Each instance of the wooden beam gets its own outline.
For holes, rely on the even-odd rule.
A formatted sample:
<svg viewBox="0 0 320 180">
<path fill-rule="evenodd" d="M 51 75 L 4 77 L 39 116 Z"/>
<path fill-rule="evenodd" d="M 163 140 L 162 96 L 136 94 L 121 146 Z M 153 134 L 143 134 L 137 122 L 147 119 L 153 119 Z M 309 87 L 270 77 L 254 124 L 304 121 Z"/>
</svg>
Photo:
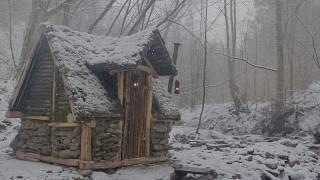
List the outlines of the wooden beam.
<svg viewBox="0 0 320 180">
<path fill-rule="evenodd" d="M 150 130 L 152 118 L 152 114 L 151 113 L 152 109 L 152 105 L 153 89 L 152 77 L 150 76 L 148 76 L 148 92 L 147 101 L 147 105 L 146 126 L 146 156 L 150 156 Z"/>
<path fill-rule="evenodd" d="M 9 118 L 22 118 L 23 117 L 23 113 L 21 112 L 16 111 L 12 111 L 8 110 L 6 113 L 6 117 Z"/>
<path fill-rule="evenodd" d="M 122 166 L 128 166 L 142 164 L 147 164 L 151 163 L 167 161 L 168 159 L 168 157 L 167 157 L 161 156 L 163 157 L 144 157 L 132 159 L 123 160 L 121 163 Z"/>
<path fill-rule="evenodd" d="M 85 123 L 84 122 L 81 126 L 81 158 L 80 156 L 81 161 L 90 161 L 92 160 L 91 147 L 91 140 L 92 142 L 91 136 L 92 131 L 91 127 L 90 127 Z"/>
<path fill-rule="evenodd" d="M 119 161 L 109 162 L 111 161 L 105 161 L 96 162 L 92 164 L 86 164 L 86 168 L 89 169 L 99 170 L 104 169 L 109 169 L 121 167 L 135 165 L 143 164 L 147 164 L 161 162 L 168 161 L 168 157 L 161 156 L 163 157 L 146 157 L 131 159 Z"/>
<path fill-rule="evenodd" d="M 122 158 L 122 147 L 123 149 L 122 145 L 123 137 L 124 131 L 123 133 L 124 127 L 124 120 L 120 120 L 118 124 L 118 127 L 121 131 L 122 132 L 120 141 L 121 143 L 120 148 L 119 146 L 118 156 L 117 160 L 118 158 L 119 162 Z"/>
<path fill-rule="evenodd" d="M 159 76 L 155 70 L 153 68 L 151 64 L 151 66 L 147 65 L 148 66 L 139 64 L 138 66 L 137 64 L 137 70 L 143 71 L 149 73 L 147 74 L 151 74 L 154 78 L 158 78 Z"/>
<path fill-rule="evenodd" d="M 35 120 L 44 121 L 50 121 L 50 117 L 48 116 L 23 116 L 20 118 L 27 119 Z"/>
<path fill-rule="evenodd" d="M 120 102 L 120 104 L 123 104 L 124 92 L 124 72 L 122 71 L 118 71 L 117 74 L 118 84 L 117 88 L 118 86 L 118 98 Z"/>
<path fill-rule="evenodd" d="M 78 127 L 82 124 L 78 123 L 72 123 L 66 122 L 68 123 L 60 122 L 55 122 L 53 123 L 49 123 L 48 126 L 55 128 L 67 128 L 74 127 Z"/>
<path fill-rule="evenodd" d="M 69 166 L 78 166 L 79 164 L 79 159 L 61 159 L 50 156 L 43 156 L 38 154 L 30 153 L 26 153 L 19 150 L 16 152 L 16 156 L 18 159 L 25 160 L 37 161 L 37 160 L 45 162 L 47 162 L 51 163 L 64 165 Z"/>
</svg>

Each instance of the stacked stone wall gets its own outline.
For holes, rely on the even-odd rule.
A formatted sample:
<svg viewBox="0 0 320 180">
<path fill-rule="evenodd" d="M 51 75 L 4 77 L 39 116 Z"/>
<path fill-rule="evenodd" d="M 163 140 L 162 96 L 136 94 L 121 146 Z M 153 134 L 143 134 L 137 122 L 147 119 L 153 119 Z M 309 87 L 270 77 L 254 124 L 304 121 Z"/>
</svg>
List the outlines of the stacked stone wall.
<svg viewBox="0 0 320 180">
<path fill-rule="evenodd" d="M 78 159 L 80 156 L 80 150 L 81 132 L 81 128 L 79 127 L 74 127 L 70 128 L 54 128 L 53 133 L 52 145 L 53 149 L 52 154 L 54 157 L 68 159 Z"/>
<path fill-rule="evenodd" d="M 153 121 L 151 125 L 151 151 L 150 153 L 151 157 L 167 156 L 169 148 L 168 142 L 169 136 L 169 134 L 172 129 L 172 125 L 170 121 L 166 122 L 167 121 Z"/>
<path fill-rule="evenodd" d="M 15 150 L 21 150 L 25 152 L 34 153 L 44 155 L 50 155 L 51 153 L 51 132 L 47 122 L 37 121 L 25 119 L 21 119 L 21 127 L 18 134 L 10 146 Z"/>
<path fill-rule="evenodd" d="M 94 129 L 93 127 L 92 136 L 92 152 L 93 160 L 98 161 L 102 160 L 111 161 L 120 160 L 120 152 L 122 137 L 122 131 L 119 126 L 119 121 L 116 121 L 107 120 L 103 121 L 97 121 L 96 127 Z"/>
</svg>

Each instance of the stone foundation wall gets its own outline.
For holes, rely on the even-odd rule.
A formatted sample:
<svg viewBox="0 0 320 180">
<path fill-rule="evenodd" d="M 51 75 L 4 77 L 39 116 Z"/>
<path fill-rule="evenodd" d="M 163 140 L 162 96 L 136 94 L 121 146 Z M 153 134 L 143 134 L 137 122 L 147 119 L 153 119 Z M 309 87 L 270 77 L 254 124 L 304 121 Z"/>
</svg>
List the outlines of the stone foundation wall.
<svg viewBox="0 0 320 180">
<path fill-rule="evenodd" d="M 151 148 L 150 152 L 151 157 L 154 157 L 165 156 L 168 154 L 169 146 L 168 144 L 169 134 L 172 129 L 172 126 L 170 121 L 167 122 L 163 121 L 153 121 L 151 125 L 151 144 L 150 142 Z"/>
<path fill-rule="evenodd" d="M 34 153 L 44 155 L 50 155 L 51 153 L 51 129 L 52 128 L 48 127 L 48 122 L 38 121 L 25 119 L 21 119 L 21 127 L 18 133 L 18 134 L 10 145 L 15 151 L 17 150 L 21 150 L 25 152 Z"/>
<path fill-rule="evenodd" d="M 97 121 L 96 127 L 92 129 L 92 152 L 93 160 L 98 161 L 102 160 L 111 161 L 118 160 L 120 159 L 119 155 L 121 145 L 122 131 L 119 126 L 119 121 L 103 120 L 105 121 Z"/>
<path fill-rule="evenodd" d="M 52 145 L 53 149 L 52 154 L 54 157 L 68 159 L 76 159 L 80 158 L 80 150 L 81 132 L 81 128 L 79 127 L 75 127 L 73 128 L 54 128 L 53 132 L 53 136 Z"/>
</svg>

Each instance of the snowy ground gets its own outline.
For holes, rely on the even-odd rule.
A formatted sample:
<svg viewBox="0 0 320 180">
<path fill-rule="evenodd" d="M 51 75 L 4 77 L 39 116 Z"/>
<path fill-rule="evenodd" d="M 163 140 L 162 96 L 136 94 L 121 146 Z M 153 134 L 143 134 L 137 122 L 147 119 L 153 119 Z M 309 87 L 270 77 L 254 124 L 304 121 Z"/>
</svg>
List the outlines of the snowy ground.
<svg viewBox="0 0 320 180">
<path fill-rule="evenodd" d="M 319 153 L 320 146 L 313 143 L 313 138 L 310 132 L 314 132 L 319 123 L 319 107 L 318 103 L 320 88 L 319 84 L 313 83 L 307 91 L 296 95 L 298 109 L 300 109 L 298 120 L 299 127 L 295 136 L 289 136 L 285 138 L 266 138 L 260 135 L 253 135 L 259 132 L 258 127 L 264 112 L 267 105 L 262 103 L 258 105 L 257 110 L 241 114 L 240 119 L 229 112 L 230 104 L 211 105 L 207 106 L 204 116 L 204 122 L 199 136 L 194 134 L 196 123 L 198 116 L 198 110 L 191 112 L 182 109 L 183 121 L 174 128 L 171 134 L 170 141 L 172 148 L 170 151 L 172 162 L 182 165 L 192 167 L 209 168 L 215 170 L 218 174 L 218 179 L 236 179 L 259 180 L 280 179 L 287 180 L 320 179 L 320 166 Z M 103 172 L 94 172 L 91 177 L 85 178 L 80 176 L 77 169 L 41 163 L 22 161 L 15 159 L 9 145 L 16 133 L 20 123 L 18 119 L 14 119 L 6 120 L 4 115 L 8 100 L 9 93 L 12 89 L 11 85 L 0 82 L 1 87 L 0 93 L 0 180 L 15 179 L 42 180 L 42 179 L 55 180 L 77 179 L 112 180 L 163 180 L 168 179 L 173 170 L 168 164 L 137 166 L 120 169 L 110 174 Z"/>
</svg>

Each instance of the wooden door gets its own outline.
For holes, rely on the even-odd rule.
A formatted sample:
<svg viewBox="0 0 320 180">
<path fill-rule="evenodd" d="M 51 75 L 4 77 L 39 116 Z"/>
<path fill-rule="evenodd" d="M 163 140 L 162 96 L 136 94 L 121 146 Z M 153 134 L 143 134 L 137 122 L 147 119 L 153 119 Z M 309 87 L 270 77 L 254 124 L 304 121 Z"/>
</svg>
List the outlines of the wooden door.
<svg viewBox="0 0 320 180">
<path fill-rule="evenodd" d="M 124 130 L 122 148 L 122 159 L 130 159 L 148 156 L 149 135 L 148 134 L 149 129 L 148 122 L 148 113 L 151 113 L 151 108 L 149 108 L 148 102 L 152 96 L 151 85 L 151 81 L 149 76 L 147 73 L 139 71 L 132 72 L 125 72 L 124 80 L 125 86 L 124 85 L 125 92 L 124 103 L 125 113 Z"/>
</svg>

